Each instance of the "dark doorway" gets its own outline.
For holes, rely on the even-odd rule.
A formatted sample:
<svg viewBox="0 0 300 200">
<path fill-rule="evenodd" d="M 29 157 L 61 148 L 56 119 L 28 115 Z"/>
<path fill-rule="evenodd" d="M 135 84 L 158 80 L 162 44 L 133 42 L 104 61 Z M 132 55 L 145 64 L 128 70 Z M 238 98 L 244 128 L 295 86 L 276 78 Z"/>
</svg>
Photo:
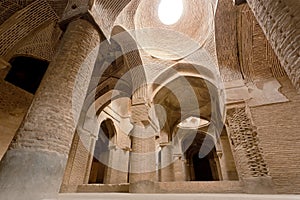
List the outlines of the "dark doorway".
<svg viewBox="0 0 300 200">
<path fill-rule="evenodd" d="M 201 159 L 199 158 L 198 154 L 195 154 L 192 159 L 193 161 L 194 170 L 195 176 L 195 181 L 213 181 L 213 177 L 212 173 L 209 159 L 206 157 L 205 157 Z"/>
<path fill-rule="evenodd" d="M 221 175 L 219 159 L 217 155 L 214 140 L 212 136 L 203 132 L 199 132 L 195 135 L 191 134 L 183 140 L 183 149 L 188 147 L 185 153 L 186 163 L 186 179 L 190 181 L 217 181 L 221 180 L 222 175 Z"/>
</svg>

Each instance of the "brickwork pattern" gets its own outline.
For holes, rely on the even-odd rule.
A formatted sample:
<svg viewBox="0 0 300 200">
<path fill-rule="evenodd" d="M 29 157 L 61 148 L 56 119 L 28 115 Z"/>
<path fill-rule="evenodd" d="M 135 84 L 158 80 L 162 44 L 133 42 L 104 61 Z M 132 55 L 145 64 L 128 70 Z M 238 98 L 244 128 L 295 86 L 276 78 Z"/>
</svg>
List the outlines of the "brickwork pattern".
<svg viewBox="0 0 300 200">
<path fill-rule="evenodd" d="M 254 16 L 250 8 L 247 4 L 241 5 L 238 10 L 238 27 L 237 25 L 239 39 L 238 40 L 240 56 L 239 57 L 243 76 L 247 81 L 264 80 L 274 77 L 281 77 L 286 75 L 284 69 L 281 65 L 270 44 L 266 38 L 262 30 Z"/>
<path fill-rule="evenodd" d="M 8 147 L 23 119 L 27 111 L 31 104 L 33 97 L 33 95 L 3 80 L 10 68 L 7 68 L 0 70 L 0 160 L 5 153 Z"/>
<path fill-rule="evenodd" d="M 163 182 L 155 183 L 154 190 L 158 193 L 241 193 L 243 192 L 243 188 L 242 184 L 238 181 L 221 181 L 201 182 L 202 181 L 194 182 L 181 181 L 179 182 Z"/>
<path fill-rule="evenodd" d="M 95 145 L 90 133 L 86 131 L 80 130 L 77 129 L 73 139 L 71 150 L 70 150 L 67 164 L 62 185 L 61 192 L 76 192 L 77 185 L 86 184 L 87 185 L 90 173 L 90 164 L 92 161 L 93 157 L 92 153 Z"/>
<path fill-rule="evenodd" d="M 50 61 L 52 60 L 55 53 L 55 48 L 59 41 L 58 41 L 61 34 L 61 30 L 57 27 L 55 22 L 54 22 L 50 24 L 45 28 L 40 31 L 38 31 L 25 41 L 21 46 L 16 52 L 12 52 L 16 55 L 23 55 L 30 56 L 44 60 Z"/>
<path fill-rule="evenodd" d="M 258 177 L 265 176 L 269 176 L 269 170 L 263 156 L 263 151 L 259 144 L 259 140 L 255 128 L 252 124 L 250 119 L 247 114 L 245 108 L 236 108 L 229 111 L 228 114 L 228 119 L 227 117 L 230 133 L 230 138 L 234 149 L 233 149 L 235 156 L 236 163 L 238 170 L 239 175 L 243 178 Z"/>
<path fill-rule="evenodd" d="M 16 12 L 21 10 L 30 4 L 34 2 L 40 1 L 38 0 L 0 0 L 0 24 L 1 24 L 11 17 Z M 47 0 L 47 1 L 55 11 L 58 16 L 61 16 L 64 11 L 65 8 L 68 1 L 64 0 Z"/>
<path fill-rule="evenodd" d="M 111 1 L 103 0 L 95 0 L 95 3 L 93 7 L 91 12 L 96 22 L 101 28 L 101 29 L 106 37 L 109 39 L 114 26 L 114 23 L 119 15 L 122 11 L 127 5 L 130 1 L 131 0 L 125 0 L 121 1 L 117 0 L 109 0 Z"/>
<path fill-rule="evenodd" d="M 248 4 L 244 4 L 239 6 L 234 6 L 230 0 L 221 0 L 219 2 L 215 20 L 216 26 L 216 40 L 218 59 L 222 80 L 226 82 L 233 81 L 239 79 L 244 79 L 249 82 L 260 80 L 264 80 L 273 77 L 277 78 L 278 77 L 286 76 L 286 73 L 265 35 L 262 29 L 256 19 Z"/>
<path fill-rule="evenodd" d="M 118 42 L 122 49 L 124 58 L 125 64 L 131 75 L 131 80 L 127 80 L 131 82 L 133 90 L 131 95 L 133 95 L 133 104 L 138 103 L 139 99 L 141 99 L 147 97 L 147 87 L 142 87 L 144 83 L 145 85 L 146 79 L 146 75 L 143 66 L 143 64 L 139 50 L 137 46 L 136 42 L 133 37 L 122 28 L 120 26 L 118 32 L 120 32 L 120 35 L 117 35 L 115 39 Z"/>
<path fill-rule="evenodd" d="M 129 156 L 129 152 L 124 151 L 119 149 L 111 149 L 110 148 L 108 165 L 105 180 L 107 184 L 118 184 L 127 183 L 128 181 L 128 176 Z M 118 170 L 119 167 L 122 168 L 122 171 Z"/>
<path fill-rule="evenodd" d="M 99 37 L 98 33 L 91 24 L 83 20 L 79 20 L 71 23 L 66 32 L 62 41 L 61 46 L 52 62 L 51 62 L 39 88 L 36 94 L 30 109 L 14 140 L 11 145 L 11 149 L 24 149 L 55 152 L 63 154 L 68 154 L 79 115 L 86 93 L 96 57 L 97 51 L 93 52 L 99 43 Z"/>
<path fill-rule="evenodd" d="M 237 8 L 232 4 L 232 0 L 220 0 L 218 4 L 217 12 L 216 14 L 215 21 L 216 37 L 217 53 L 221 76 L 223 81 L 227 82 L 243 78 L 242 77 L 238 58 L 237 37 Z"/>
<path fill-rule="evenodd" d="M 62 16 L 62 21 L 68 21 L 73 18 L 75 18 L 82 15 L 86 14 L 91 7 L 90 2 L 92 2 L 93 1 L 85 0 L 87 1 L 77 0 L 68 0 L 68 2 Z"/>
<path fill-rule="evenodd" d="M 299 194 L 300 182 L 300 147 L 300 131 L 299 127 L 300 115 L 300 96 L 294 88 L 288 77 L 284 77 L 279 79 L 282 86 L 281 91 L 285 96 L 289 98 L 289 102 L 267 105 L 250 108 L 253 121 L 257 127 L 259 137 L 260 141 L 259 145 L 264 149 L 264 157 L 267 163 L 274 183 L 274 187 L 278 193 L 295 193 Z"/>
<path fill-rule="evenodd" d="M 173 161 L 173 156 L 172 147 L 170 144 L 163 147 L 162 146 L 161 153 L 161 161 L 160 178 L 159 182 L 169 182 L 174 181 L 174 167 L 172 163 Z"/>
<path fill-rule="evenodd" d="M 66 6 L 69 1 L 63 0 L 47 0 L 47 1 L 55 11 L 58 16 L 61 17 L 64 12 L 66 8 Z"/>
<path fill-rule="evenodd" d="M 150 181 L 154 181 L 156 180 L 155 171 L 155 153 L 154 155 L 155 149 L 155 137 L 144 138 L 132 137 L 132 153 L 130 156 L 130 174 L 129 178 L 130 183 L 133 183 L 145 180 Z"/>
<path fill-rule="evenodd" d="M 7 19 L 13 14 L 17 11 L 18 11 L 27 6 L 31 3 L 35 1 L 36 0 L 2 0 L 0 1 L 1 19 L 4 19 L 3 23 L 6 19 Z"/>
<path fill-rule="evenodd" d="M 299 1 L 291 0 L 247 0 L 248 3 L 267 37 L 286 72 L 295 87 L 300 91 L 300 67 L 299 69 L 300 61 L 300 42 L 299 38 L 300 32 L 300 5 Z"/>
<path fill-rule="evenodd" d="M 3 23 L 0 27 L 0 42 L 1 46 L 0 51 L 0 55 L 5 57 L 9 52 L 13 48 L 30 33 L 36 29 L 40 26 L 48 23 L 52 21 L 55 21 L 59 18 L 51 7 L 45 0 L 40 1 L 36 1 L 26 7 L 21 11 L 16 13 L 10 18 Z"/>
<path fill-rule="evenodd" d="M 131 0 L 129 4 L 125 7 L 117 18 L 115 22 L 115 26 L 113 29 L 112 35 L 114 35 L 116 26 L 117 27 L 120 26 L 124 27 L 124 29 L 129 30 L 134 30 L 135 28 L 134 19 L 136 12 L 137 9 L 141 1 L 142 0 Z"/>
</svg>

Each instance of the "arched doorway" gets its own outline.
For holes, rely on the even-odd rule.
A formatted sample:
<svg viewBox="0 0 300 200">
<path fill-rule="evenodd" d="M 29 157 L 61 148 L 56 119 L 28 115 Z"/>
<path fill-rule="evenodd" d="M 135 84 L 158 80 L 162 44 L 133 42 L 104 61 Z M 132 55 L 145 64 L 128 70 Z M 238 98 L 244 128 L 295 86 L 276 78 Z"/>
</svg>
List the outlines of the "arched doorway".
<svg viewBox="0 0 300 200">
<path fill-rule="evenodd" d="M 105 181 L 107 174 L 107 164 L 109 160 L 109 142 L 113 142 L 115 135 L 116 137 L 116 132 L 112 119 L 108 119 L 104 121 L 101 124 L 99 132 L 94 151 L 92 165 L 89 179 L 89 183 L 94 183 L 103 184 L 107 181 Z"/>
<path fill-rule="evenodd" d="M 192 178 L 191 176 L 191 181 L 219 181 L 219 176 L 217 168 L 217 163 L 214 157 L 214 154 L 215 150 L 212 150 L 209 154 L 203 158 L 200 158 L 197 152 L 192 157 L 190 161 L 191 163 L 192 161 L 192 167 L 189 169 L 193 171 L 189 173 L 193 174 Z"/>
<path fill-rule="evenodd" d="M 218 181 L 222 180 L 222 176 L 220 166 L 219 160 L 216 152 L 216 148 L 214 146 L 214 141 L 213 137 L 207 134 L 200 132 L 198 132 L 187 150 L 185 153 L 186 165 L 186 175 L 188 181 Z"/>
</svg>

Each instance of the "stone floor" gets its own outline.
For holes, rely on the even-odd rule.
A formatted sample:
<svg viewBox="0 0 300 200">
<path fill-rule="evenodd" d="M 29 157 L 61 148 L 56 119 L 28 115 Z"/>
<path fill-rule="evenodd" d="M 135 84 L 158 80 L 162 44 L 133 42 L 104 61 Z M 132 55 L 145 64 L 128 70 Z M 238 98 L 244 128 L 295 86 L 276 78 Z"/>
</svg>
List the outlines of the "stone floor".
<svg viewBox="0 0 300 200">
<path fill-rule="evenodd" d="M 196 200 L 251 200 L 300 200 L 300 195 L 258 195 L 236 194 L 131 194 L 109 193 L 89 193 L 85 194 L 81 193 L 75 194 L 59 194 L 59 200 L 157 200 Z"/>
</svg>

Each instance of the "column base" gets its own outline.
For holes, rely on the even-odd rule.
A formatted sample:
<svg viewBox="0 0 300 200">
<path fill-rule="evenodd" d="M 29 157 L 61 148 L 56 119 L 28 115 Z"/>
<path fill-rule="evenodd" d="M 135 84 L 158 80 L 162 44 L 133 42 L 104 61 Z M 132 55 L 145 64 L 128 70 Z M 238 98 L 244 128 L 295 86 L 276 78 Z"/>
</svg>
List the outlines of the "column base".
<svg viewBox="0 0 300 200">
<path fill-rule="evenodd" d="M 271 177 L 254 177 L 252 178 L 247 178 L 242 180 L 244 187 L 244 192 L 250 194 L 274 194 L 276 193 L 273 186 L 273 182 Z"/>
<path fill-rule="evenodd" d="M 136 183 L 130 183 L 129 188 L 129 193 L 155 193 L 155 183 L 151 181 L 143 180 L 145 181 L 134 182 Z"/>
<path fill-rule="evenodd" d="M 67 156 L 52 152 L 30 151 L 22 149 L 23 150 L 9 150 L 5 155 L 1 161 L 0 168 L 0 199 L 19 200 L 29 199 L 32 200 L 40 200 L 52 198 L 56 198 L 58 194 L 64 173 Z"/>
</svg>

